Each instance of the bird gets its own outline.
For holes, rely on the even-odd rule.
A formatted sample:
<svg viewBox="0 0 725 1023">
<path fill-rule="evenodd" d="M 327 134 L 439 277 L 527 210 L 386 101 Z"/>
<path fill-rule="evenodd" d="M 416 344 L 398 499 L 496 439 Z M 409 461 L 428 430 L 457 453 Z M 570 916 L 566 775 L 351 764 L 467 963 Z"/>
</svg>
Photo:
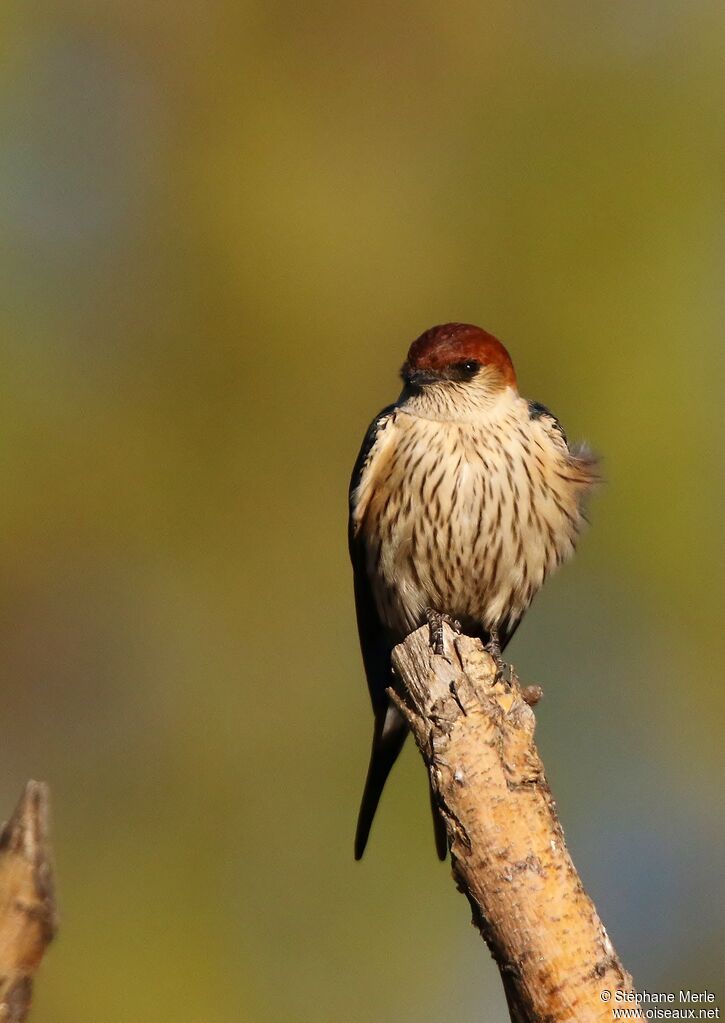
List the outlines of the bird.
<svg viewBox="0 0 725 1023">
<path fill-rule="evenodd" d="M 572 555 L 586 521 L 587 498 L 599 480 L 598 459 L 587 446 L 570 444 L 560 421 L 543 405 L 520 396 L 511 356 L 498 338 L 473 324 L 447 323 L 430 328 L 412 343 L 401 371 L 403 386 L 397 401 L 380 411 L 368 428 L 353 469 L 349 489 L 348 535 L 360 646 L 374 717 L 372 746 L 355 838 L 355 860 L 362 857 L 383 788 L 408 734 L 407 722 L 386 691 L 392 682 L 391 650 L 427 621 L 437 647 L 442 637 L 442 620 L 451 621 L 462 633 L 481 639 L 500 665 L 503 651 L 548 575 Z M 446 829 L 430 789 L 436 846 L 440 860 L 447 856 Z"/>
</svg>

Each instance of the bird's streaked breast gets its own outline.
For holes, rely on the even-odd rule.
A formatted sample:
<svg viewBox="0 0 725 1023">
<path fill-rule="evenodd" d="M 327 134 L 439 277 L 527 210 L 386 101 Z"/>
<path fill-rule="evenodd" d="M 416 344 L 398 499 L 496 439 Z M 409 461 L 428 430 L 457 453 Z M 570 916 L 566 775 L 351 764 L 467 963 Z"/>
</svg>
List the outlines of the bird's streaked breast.
<svg viewBox="0 0 725 1023">
<path fill-rule="evenodd" d="M 564 442 L 540 421 L 531 419 L 525 402 L 517 397 L 501 416 L 483 421 L 438 421 L 396 410 L 379 432 L 354 497 L 353 524 L 365 543 L 367 569 L 380 618 L 390 631 L 401 636 L 420 625 L 427 606 L 491 627 L 506 617 L 520 617 L 549 572 L 571 553 L 582 524 L 581 497 L 591 482 L 579 471 Z"/>
</svg>

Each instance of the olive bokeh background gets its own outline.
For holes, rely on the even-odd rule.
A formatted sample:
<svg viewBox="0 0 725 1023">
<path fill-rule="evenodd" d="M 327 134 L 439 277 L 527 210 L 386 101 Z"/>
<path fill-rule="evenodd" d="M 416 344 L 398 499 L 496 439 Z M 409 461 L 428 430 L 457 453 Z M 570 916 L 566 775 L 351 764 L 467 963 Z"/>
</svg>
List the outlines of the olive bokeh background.
<svg viewBox="0 0 725 1023">
<path fill-rule="evenodd" d="M 397 371 L 410 341 L 431 324 L 454 319 L 482 324 L 510 346 L 524 394 L 552 406 L 573 438 L 586 438 L 604 455 L 606 479 L 577 559 L 545 587 L 509 650 L 524 680 L 544 685 L 537 736 L 577 865 L 640 988 L 718 988 L 723 943 L 722 434 L 725 111 L 725 8 L 713 2 L 378 3 L 62 1 L 5 5 L 0 77 L 1 443 L 2 447 L 0 813 L 9 812 L 28 776 L 51 783 L 62 930 L 39 975 L 34 1023 L 185 1019 L 215 1023 L 504 1021 L 498 974 L 470 925 L 468 908 L 435 858 L 423 771 L 411 747 L 389 783 L 364 862 L 352 863 L 352 838 L 372 727 L 357 645 L 346 543 L 346 486 L 357 448 L 371 415 L 397 395 Z"/>
</svg>

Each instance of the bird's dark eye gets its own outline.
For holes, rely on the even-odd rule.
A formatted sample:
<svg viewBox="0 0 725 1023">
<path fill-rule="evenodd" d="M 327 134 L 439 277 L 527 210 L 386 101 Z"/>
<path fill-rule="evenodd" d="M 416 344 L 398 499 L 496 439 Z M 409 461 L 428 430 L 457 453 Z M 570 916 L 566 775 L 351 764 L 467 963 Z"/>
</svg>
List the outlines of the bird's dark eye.
<svg viewBox="0 0 725 1023">
<path fill-rule="evenodd" d="M 475 375 L 480 368 L 480 363 L 474 360 L 469 360 L 457 364 L 455 368 L 462 377 L 471 377 Z"/>
</svg>

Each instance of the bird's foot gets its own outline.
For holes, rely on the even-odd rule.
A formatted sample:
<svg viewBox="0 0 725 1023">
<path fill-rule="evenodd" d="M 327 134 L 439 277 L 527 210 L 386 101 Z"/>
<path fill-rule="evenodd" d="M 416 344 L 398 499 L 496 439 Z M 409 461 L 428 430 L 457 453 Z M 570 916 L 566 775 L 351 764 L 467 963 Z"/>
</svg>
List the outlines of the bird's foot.
<svg viewBox="0 0 725 1023">
<path fill-rule="evenodd" d="M 444 655 L 444 642 L 443 625 L 448 624 L 459 635 L 461 631 L 461 623 L 450 615 L 444 612 L 440 612 L 431 608 L 427 608 L 425 613 L 429 628 L 429 642 L 435 654 Z"/>
<path fill-rule="evenodd" d="M 505 681 L 505 675 L 509 672 L 509 667 L 503 659 L 498 631 L 495 627 L 491 627 L 488 631 L 489 639 L 484 648 L 489 655 L 493 658 L 496 666 L 496 671 L 494 680 L 494 684 Z M 508 680 L 510 684 L 510 676 Z"/>
</svg>

